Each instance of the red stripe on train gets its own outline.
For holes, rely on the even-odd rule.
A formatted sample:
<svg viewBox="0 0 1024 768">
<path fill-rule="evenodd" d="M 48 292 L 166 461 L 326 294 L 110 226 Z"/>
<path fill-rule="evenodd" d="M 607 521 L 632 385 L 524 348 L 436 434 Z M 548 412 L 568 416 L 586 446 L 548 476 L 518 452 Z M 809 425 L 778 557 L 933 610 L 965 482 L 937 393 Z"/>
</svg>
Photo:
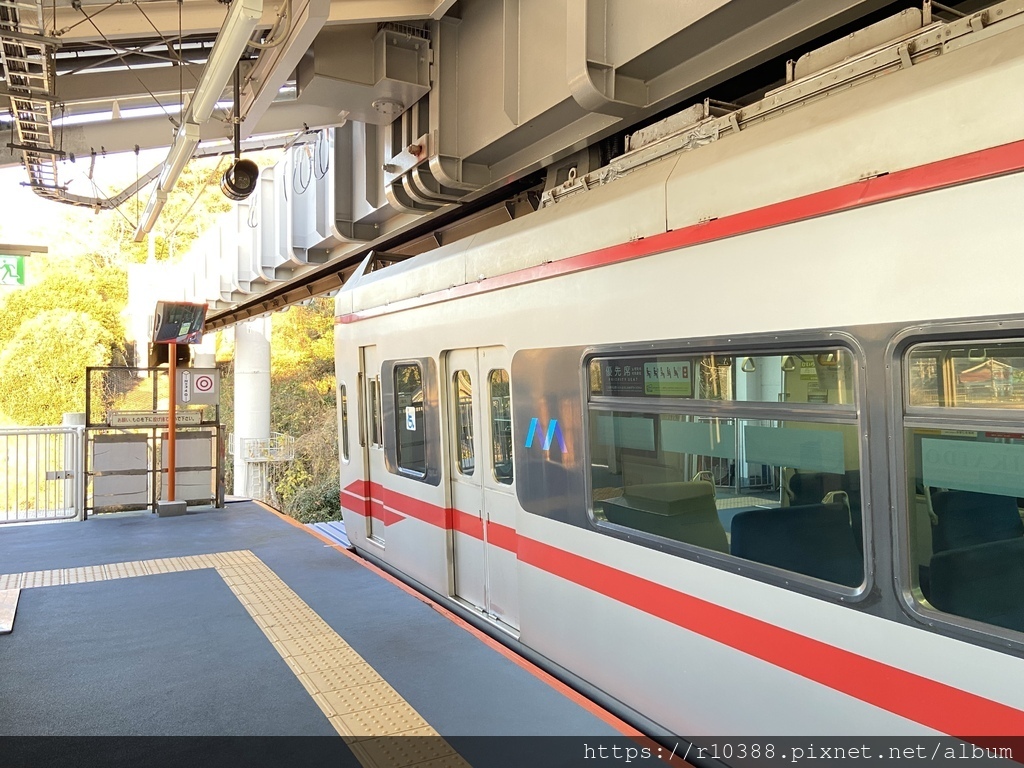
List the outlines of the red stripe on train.
<svg viewBox="0 0 1024 768">
<path fill-rule="evenodd" d="M 935 730 L 961 738 L 1024 733 L 1023 711 L 808 637 L 615 568 L 517 534 L 511 527 L 489 524 L 488 542 L 517 554 L 520 561 L 602 595 L 902 717 L 913 720 Z M 447 510 L 416 500 L 418 513 L 408 515 L 445 528 L 483 539 L 483 525 L 477 516 L 456 510 Z M 394 492 L 390 493 L 398 502 L 411 498 Z M 430 515 L 421 513 L 426 506 L 434 509 Z M 353 482 L 346 490 L 362 487 Z M 447 526 L 433 521 L 447 520 Z"/>
<path fill-rule="evenodd" d="M 695 597 L 623 571 L 521 536 L 519 540 L 519 560 L 728 646 L 886 710 L 948 734 L 965 737 L 1024 733 L 1024 712 L 999 703 L 828 644 Z"/>
<path fill-rule="evenodd" d="M 1024 170 L 1024 141 L 1018 141 L 814 193 L 660 234 L 528 268 L 377 307 L 335 317 L 335 323 L 345 324 L 399 311 L 626 261 L 675 249 L 706 243 L 756 231 L 1005 174 Z"/>
</svg>

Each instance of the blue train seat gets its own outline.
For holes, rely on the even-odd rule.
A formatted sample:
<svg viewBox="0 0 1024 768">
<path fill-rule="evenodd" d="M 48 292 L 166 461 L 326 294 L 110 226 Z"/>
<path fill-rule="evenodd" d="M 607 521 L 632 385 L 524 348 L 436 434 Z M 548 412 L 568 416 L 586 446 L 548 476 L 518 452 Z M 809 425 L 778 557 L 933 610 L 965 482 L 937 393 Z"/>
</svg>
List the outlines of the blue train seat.
<svg viewBox="0 0 1024 768">
<path fill-rule="evenodd" d="M 626 487 L 622 496 L 602 502 L 603 512 L 610 522 L 721 552 L 729 552 L 725 530 L 718 516 L 713 484 L 705 481 L 693 481 L 635 485 Z"/>
<path fill-rule="evenodd" d="M 854 536 L 846 503 L 834 502 L 744 511 L 733 517 L 731 532 L 731 553 L 735 556 L 848 586 L 857 586 L 863 581 L 863 557 Z"/>
<path fill-rule="evenodd" d="M 938 552 L 1024 536 L 1024 524 L 1021 519 L 1016 498 L 984 493 L 955 490 L 935 491 L 932 496 L 932 508 L 936 518 L 933 528 L 932 552 Z"/>
<path fill-rule="evenodd" d="M 943 551 L 933 555 L 930 562 L 930 585 L 929 600 L 934 607 L 948 613 L 1024 632 L 1024 538 L 1016 538 Z"/>
<path fill-rule="evenodd" d="M 822 502 L 830 495 L 838 491 L 845 493 L 849 504 L 850 518 L 856 544 L 861 550 L 863 537 L 861 502 L 861 474 L 858 468 L 841 473 L 812 472 L 796 470 L 787 478 L 786 493 L 790 506 L 800 506 Z"/>
</svg>

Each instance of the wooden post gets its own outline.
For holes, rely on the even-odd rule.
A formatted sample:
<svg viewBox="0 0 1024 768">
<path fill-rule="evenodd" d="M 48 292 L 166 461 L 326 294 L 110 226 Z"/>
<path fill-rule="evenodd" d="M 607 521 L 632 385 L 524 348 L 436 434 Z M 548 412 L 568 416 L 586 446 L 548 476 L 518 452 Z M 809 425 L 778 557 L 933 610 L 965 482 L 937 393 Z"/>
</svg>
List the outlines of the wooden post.
<svg viewBox="0 0 1024 768">
<path fill-rule="evenodd" d="M 173 341 L 168 343 L 169 359 L 169 391 L 168 414 L 168 454 L 167 458 L 168 470 L 167 490 L 168 496 L 167 501 L 175 501 L 176 457 L 176 386 L 177 366 L 176 361 L 177 353 L 177 343 Z"/>
</svg>

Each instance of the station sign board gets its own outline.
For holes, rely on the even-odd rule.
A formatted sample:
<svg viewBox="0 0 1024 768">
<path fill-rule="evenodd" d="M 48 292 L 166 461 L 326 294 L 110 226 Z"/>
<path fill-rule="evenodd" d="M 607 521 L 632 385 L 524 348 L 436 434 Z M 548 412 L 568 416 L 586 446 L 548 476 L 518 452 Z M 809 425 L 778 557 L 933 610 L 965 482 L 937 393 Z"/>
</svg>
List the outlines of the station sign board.
<svg viewBox="0 0 1024 768">
<path fill-rule="evenodd" d="M 167 411 L 155 412 L 123 411 L 108 411 L 107 422 L 111 427 L 133 427 L 137 428 L 158 427 L 166 427 L 168 423 L 168 415 Z M 202 424 L 202 411 L 178 411 L 174 422 L 179 426 L 193 426 Z"/>
<path fill-rule="evenodd" d="M 219 401 L 219 370 L 215 368 L 178 368 L 177 372 L 176 405 L 216 405 Z"/>
<path fill-rule="evenodd" d="M 18 255 L 0 255 L 0 285 L 11 286 L 25 286 L 25 268 L 24 256 Z"/>
</svg>

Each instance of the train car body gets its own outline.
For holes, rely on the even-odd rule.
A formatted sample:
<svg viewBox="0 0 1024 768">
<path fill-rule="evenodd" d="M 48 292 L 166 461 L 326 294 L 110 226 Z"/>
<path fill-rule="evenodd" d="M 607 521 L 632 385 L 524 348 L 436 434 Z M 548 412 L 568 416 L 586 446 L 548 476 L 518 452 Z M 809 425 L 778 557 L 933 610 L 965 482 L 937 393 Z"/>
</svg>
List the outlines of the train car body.
<svg viewBox="0 0 1024 768">
<path fill-rule="evenodd" d="M 805 75 L 731 115 L 706 117 L 548 191 L 538 211 L 396 265 L 355 275 L 337 297 L 336 344 L 343 514 L 354 546 L 676 735 L 1024 734 L 1024 423 L 1024 4 L 1003 2 L 972 18 L 932 25 Z"/>
</svg>

